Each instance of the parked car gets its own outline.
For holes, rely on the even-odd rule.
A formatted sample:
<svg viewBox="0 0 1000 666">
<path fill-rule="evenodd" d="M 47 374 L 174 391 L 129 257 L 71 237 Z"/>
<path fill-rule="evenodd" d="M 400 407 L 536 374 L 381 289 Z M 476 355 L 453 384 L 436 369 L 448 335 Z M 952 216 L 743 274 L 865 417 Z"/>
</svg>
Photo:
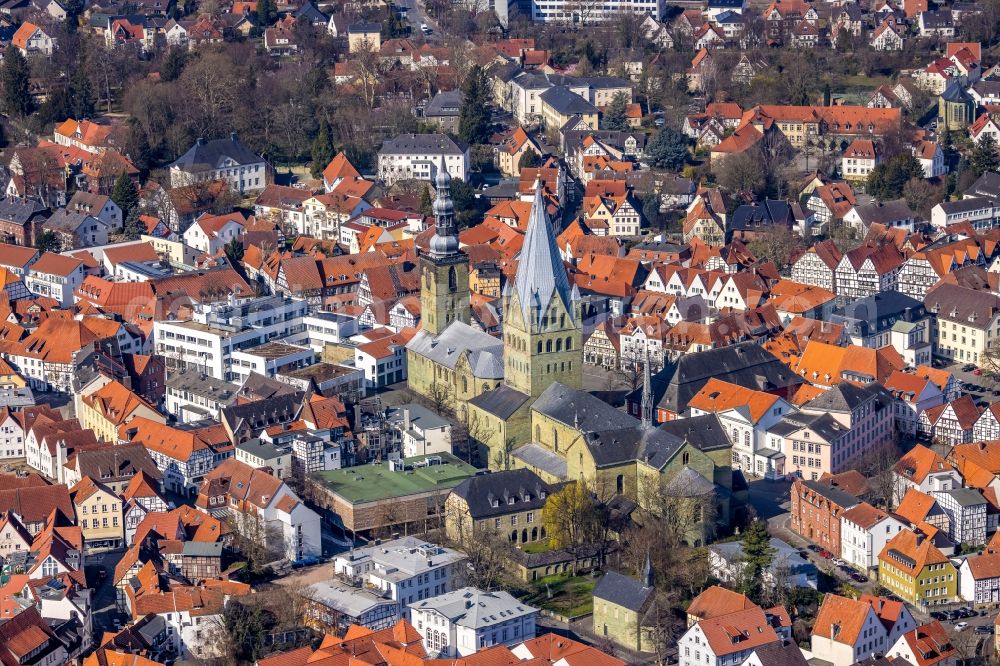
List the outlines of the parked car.
<svg viewBox="0 0 1000 666">
<path fill-rule="evenodd" d="M 929 615 L 934 619 L 940 621 L 948 619 L 945 613 L 938 611 L 933 611 Z"/>
<path fill-rule="evenodd" d="M 974 632 L 977 634 L 990 634 L 994 633 L 994 625 L 981 625 L 975 627 Z"/>
<path fill-rule="evenodd" d="M 819 553 L 822 549 L 817 545 L 815 544 L 811 544 L 806 547 L 810 550 L 815 553 Z"/>
<path fill-rule="evenodd" d="M 832 554 L 828 551 L 824 549 L 819 550 L 819 555 L 824 558 L 828 559 L 832 558 Z"/>
<path fill-rule="evenodd" d="M 968 628 L 969 624 L 966 622 L 960 622 L 955 625 L 955 632 L 959 632 L 963 631 Z"/>
</svg>

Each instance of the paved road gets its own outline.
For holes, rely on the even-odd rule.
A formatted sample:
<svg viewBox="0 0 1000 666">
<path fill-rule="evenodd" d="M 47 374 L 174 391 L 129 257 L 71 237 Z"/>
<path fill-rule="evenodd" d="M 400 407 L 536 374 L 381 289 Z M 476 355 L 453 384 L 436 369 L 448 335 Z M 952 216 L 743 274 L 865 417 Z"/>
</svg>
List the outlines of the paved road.
<svg viewBox="0 0 1000 666">
<path fill-rule="evenodd" d="M 412 27 L 411 37 L 422 37 L 429 42 L 437 42 L 441 41 L 442 37 L 439 25 L 426 11 L 425 7 L 417 0 L 395 0 L 396 6 L 402 9 L 406 9 L 407 19 Z M 431 35 L 424 35 L 420 29 L 421 24 L 427 24 L 433 31 Z"/>
<path fill-rule="evenodd" d="M 106 631 L 115 631 L 114 623 L 116 619 L 126 621 L 125 615 L 119 613 L 116 602 L 117 598 L 113 580 L 115 568 L 123 555 L 123 551 L 86 555 L 85 570 L 87 574 L 88 581 L 98 581 L 97 571 L 100 566 L 106 573 L 104 580 L 94 588 L 93 613 L 93 634 L 96 642 Z"/>
</svg>

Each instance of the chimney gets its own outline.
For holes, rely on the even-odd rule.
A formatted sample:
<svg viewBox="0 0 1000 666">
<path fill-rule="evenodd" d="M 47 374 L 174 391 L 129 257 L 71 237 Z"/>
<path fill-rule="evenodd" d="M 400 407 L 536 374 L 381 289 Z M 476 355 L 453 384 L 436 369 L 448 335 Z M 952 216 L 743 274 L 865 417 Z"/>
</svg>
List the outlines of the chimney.
<svg viewBox="0 0 1000 666">
<path fill-rule="evenodd" d="M 916 545 L 918 546 L 922 545 L 923 541 L 925 537 L 924 533 L 921 531 L 917 530 L 915 531 L 916 541 Z"/>
<path fill-rule="evenodd" d="M 411 424 L 411 416 L 409 408 L 405 408 L 403 411 L 404 425 L 404 430 L 410 430 Z"/>
<path fill-rule="evenodd" d="M 840 633 L 841 627 L 839 623 L 833 623 L 831 626 L 831 639 L 834 640 L 838 637 Z"/>
<path fill-rule="evenodd" d="M 234 144 L 238 141 L 238 137 L 236 132 L 231 132 L 230 135 L 231 140 Z"/>
<path fill-rule="evenodd" d="M 202 137 L 198 137 L 196 141 L 197 145 L 202 146 L 204 146 L 206 142 L 204 138 Z"/>
</svg>

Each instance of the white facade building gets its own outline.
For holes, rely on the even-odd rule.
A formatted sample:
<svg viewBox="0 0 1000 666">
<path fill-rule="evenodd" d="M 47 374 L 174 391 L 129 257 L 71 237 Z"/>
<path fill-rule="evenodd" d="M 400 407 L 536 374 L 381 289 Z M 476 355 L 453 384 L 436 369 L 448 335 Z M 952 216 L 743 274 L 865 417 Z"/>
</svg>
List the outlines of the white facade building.
<svg viewBox="0 0 1000 666">
<path fill-rule="evenodd" d="M 338 555 L 334 561 L 334 573 L 350 581 L 356 581 L 386 593 L 399 604 L 402 617 L 411 617 L 408 606 L 458 589 L 463 583 L 466 558 L 463 553 L 412 537 L 405 537 L 378 545 L 356 549 Z"/>
<path fill-rule="evenodd" d="M 462 657 L 495 645 L 513 646 L 535 637 L 538 610 L 519 601 L 505 591 L 485 592 L 469 586 L 410 605 L 411 622 L 424 640 L 424 645 L 429 654 L 447 658 Z"/>
</svg>

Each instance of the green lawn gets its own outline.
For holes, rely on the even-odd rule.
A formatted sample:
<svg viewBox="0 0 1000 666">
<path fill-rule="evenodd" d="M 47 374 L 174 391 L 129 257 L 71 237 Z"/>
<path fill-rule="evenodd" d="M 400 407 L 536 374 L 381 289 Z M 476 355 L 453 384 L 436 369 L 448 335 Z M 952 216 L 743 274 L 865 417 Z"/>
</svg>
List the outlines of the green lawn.
<svg viewBox="0 0 1000 666">
<path fill-rule="evenodd" d="M 575 577 L 561 574 L 542 578 L 532 584 L 530 594 L 523 600 L 528 604 L 566 616 L 573 617 L 592 612 L 593 608 L 593 590 L 596 584 L 596 579 L 585 575 Z"/>
<path fill-rule="evenodd" d="M 526 553 L 531 554 L 535 554 L 548 551 L 550 547 L 547 541 L 543 540 L 544 541 L 539 541 L 522 545 L 521 550 Z"/>
</svg>

